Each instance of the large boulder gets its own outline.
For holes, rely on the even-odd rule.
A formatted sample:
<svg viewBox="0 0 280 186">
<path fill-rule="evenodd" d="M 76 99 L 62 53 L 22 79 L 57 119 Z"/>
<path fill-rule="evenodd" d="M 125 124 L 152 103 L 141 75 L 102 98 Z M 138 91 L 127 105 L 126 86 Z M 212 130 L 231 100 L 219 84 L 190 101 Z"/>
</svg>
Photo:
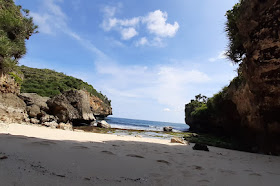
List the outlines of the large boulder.
<svg viewBox="0 0 280 186">
<path fill-rule="evenodd" d="M 90 96 L 85 91 L 81 90 L 69 90 L 71 91 L 66 91 L 54 97 L 47 101 L 47 104 L 49 108 L 49 113 L 57 117 L 58 118 L 58 122 L 62 122 L 64 123 L 76 121 L 90 121 L 95 120 L 95 118 L 92 112 L 90 104 Z"/>
<path fill-rule="evenodd" d="M 22 93 L 18 96 L 26 103 L 26 109 L 29 116 L 31 118 L 39 119 L 46 115 L 46 111 L 47 113 L 49 109 L 46 102 L 48 102 L 46 101 L 51 98 L 46 97 L 43 97 L 35 93 Z"/>
</svg>

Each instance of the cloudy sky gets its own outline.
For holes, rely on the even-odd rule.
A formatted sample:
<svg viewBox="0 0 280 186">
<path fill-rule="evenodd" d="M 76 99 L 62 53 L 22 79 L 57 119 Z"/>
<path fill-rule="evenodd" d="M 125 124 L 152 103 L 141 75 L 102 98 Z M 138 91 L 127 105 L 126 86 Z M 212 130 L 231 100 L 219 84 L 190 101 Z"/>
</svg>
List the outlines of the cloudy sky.
<svg viewBox="0 0 280 186">
<path fill-rule="evenodd" d="M 31 37 L 27 44 L 28 53 L 20 62 L 20 64 L 38 68 L 49 68 L 81 79 L 91 84 L 99 91 L 107 95 L 112 101 L 113 113 L 115 117 L 175 122 L 184 123 L 184 105 L 197 94 L 201 93 L 207 96 L 211 96 L 216 93 L 236 75 L 236 68 L 223 55 L 227 45 L 226 35 L 224 29 L 226 20 L 224 14 L 239 0 L 205 0 L 201 1 L 193 0 L 140 0 L 31 0 L 16 0 L 15 2 L 30 10 L 35 23 L 39 26 L 39 33 Z"/>
</svg>

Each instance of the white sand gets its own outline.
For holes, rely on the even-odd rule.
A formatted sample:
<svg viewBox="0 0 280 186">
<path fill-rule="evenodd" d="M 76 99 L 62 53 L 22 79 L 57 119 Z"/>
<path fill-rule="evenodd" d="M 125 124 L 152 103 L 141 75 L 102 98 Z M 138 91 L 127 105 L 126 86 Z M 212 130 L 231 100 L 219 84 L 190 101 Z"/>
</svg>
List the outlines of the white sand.
<svg viewBox="0 0 280 186">
<path fill-rule="evenodd" d="M 235 185 L 253 186 L 262 185 L 267 186 L 280 185 L 280 157 L 248 153 L 212 147 L 209 147 L 210 152 L 198 151 L 192 150 L 193 143 L 189 146 L 169 143 L 169 140 L 164 140 L 134 137 L 130 136 L 120 136 L 109 134 L 101 134 L 66 131 L 35 126 L 14 124 L 6 125 L 0 123 L 0 158 L 6 155 L 7 159 L 0 159 L 0 185 L 6 186 L 15 185 L 25 186 L 62 185 L 176 185 L 199 185 L 228 186 Z"/>
</svg>

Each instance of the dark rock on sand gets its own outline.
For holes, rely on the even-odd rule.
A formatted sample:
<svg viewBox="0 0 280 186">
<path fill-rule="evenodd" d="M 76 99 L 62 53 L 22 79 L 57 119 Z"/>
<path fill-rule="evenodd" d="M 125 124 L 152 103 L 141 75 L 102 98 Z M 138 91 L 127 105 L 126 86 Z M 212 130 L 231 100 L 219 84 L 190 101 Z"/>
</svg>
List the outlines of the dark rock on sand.
<svg viewBox="0 0 280 186">
<path fill-rule="evenodd" d="M 193 150 L 200 150 L 205 151 L 209 151 L 208 147 L 206 145 L 197 143 L 193 146 Z"/>
</svg>

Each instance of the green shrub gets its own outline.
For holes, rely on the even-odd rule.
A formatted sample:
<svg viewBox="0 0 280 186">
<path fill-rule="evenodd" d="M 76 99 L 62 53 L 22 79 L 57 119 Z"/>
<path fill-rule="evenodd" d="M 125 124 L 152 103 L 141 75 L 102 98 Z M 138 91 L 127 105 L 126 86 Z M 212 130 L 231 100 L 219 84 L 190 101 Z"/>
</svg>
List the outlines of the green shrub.
<svg viewBox="0 0 280 186">
<path fill-rule="evenodd" d="M 29 15 L 29 11 L 24 9 L 20 6 L 16 6 L 13 0 L 0 0 L 0 72 L 6 73 L 14 71 L 19 59 L 26 53 L 25 40 L 29 38 L 33 33 L 37 33 L 37 26 L 33 24 L 33 19 Z"/>
<path fill-rule="evenodd" d="M 22 78 L 19 77 L 16 73 L 12 72 L 9 73 L 9 74 L 15 81 L 17 83 L 20 85 L 21 85 L 23 81 Z"/>
<path fill-rule="evenodd" d="M 240 2 L 234 5 L 232 9 L 227 11 L 226 14 L 227 20 L 225 28 L 226 33 L 229 40 L 228 49 L 226 53 L 227 55 L 233 62 L 238 63 L 242 61 L 242 58 L 243 56 L 246 52 L 244 46 L 243 48 L 243 43 L 244 43 L 243 39 L 239 33 L 239 28 L 238 30 L 237 22 L 240 16 L 241 4 L 242 6 L 243 0 L 240 0 Z"/>
</svg>

